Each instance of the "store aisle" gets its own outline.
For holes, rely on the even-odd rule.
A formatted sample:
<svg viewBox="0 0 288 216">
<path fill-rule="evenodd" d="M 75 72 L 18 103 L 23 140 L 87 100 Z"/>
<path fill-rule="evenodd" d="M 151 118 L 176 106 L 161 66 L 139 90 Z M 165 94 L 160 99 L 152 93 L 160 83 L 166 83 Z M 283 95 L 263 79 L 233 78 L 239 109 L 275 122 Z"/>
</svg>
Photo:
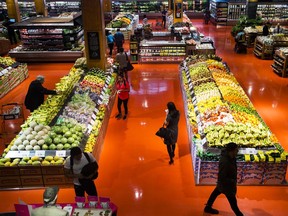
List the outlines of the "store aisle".
<svg viewBox="0 0 288 216">
<path fill-rule="evenodd" d="M 129 74 L 132 86 L 129 103 L 129 114 L 126 120 L 116 120 L 115 116 L 117 112 L 115 103 L 109 123 L 99 163 L 100 167 L 99 176 L 96 182 L 100 196 L 108 196 L 119 208 L 118 216 L 168 216 L 172 215 L 189 216 L 198 216 L 203 215 L 203 207 L 214 186 L 195 186 L 192 165 L 186 128 L 185 118 L 178 74 L 178 65 L 163 64 L 159 65 L 153 64 L 140 64 L 135 66 L 135 70 Z M 283 146 L 288 149 L 286 136 L 288 128 L 287 117 L 287 107 L 288 79 L 281 78 L 274 74 L 270 67 L 272 61 L 259 60 L 254 57 L 250 48 L 247 56 L 233 53 L 234 40 L 230 35 L 230 27 L 217 27 L 210 25 L 202 26 L 202 21 L 191 21 L 197 26 L 204 35 L 210 35 L 215 41 L 217 52 L 228 65 L 250 98 L 260 114 L 279 139 Z M 263 186 L 238 186 L 238 203 L 245 216 L 282 216 L 287 215 L 288 194 L 288 188 L 284 186 L 275 187 Z M 154 135 L 156 131 L 163 123 L 165 116 L 166 103 L 171 100 L 175 102 L 181 113 L 181 117 L 179 125 L 179 137 L 176 152 L 175 165 L 168 165 L 168 156 L 164 145 L 159 138 Z M 42 201 L 42 188 L 33 190 L 7 191 L 0 191 L 0 212 L 13 211 L 13 203 L 18 203 L 18 197 L 28 203 L 38 203 Z M 215 207 L 221 211 L 219 215 L 232 216 L 233 214 L 225 197 L 221 195 L 215 203 Z M 74 191 L 70 188 L 61 188 L 59 195 L 58 202 L 74 202 Z M 53 65 L 54 70 L 64 71 L 68 72 L 71 66 Z M 0 103 L 11 100 L 16 94 L 8 94 Z M 38 73 L 40 69 L 36 67 L 29 67 L 29 72 Z M 25 93 L 17 88 L 17 97 L 25 97 Z M 57 83 L 59 74 L 54 78 Z"/>
</svg>

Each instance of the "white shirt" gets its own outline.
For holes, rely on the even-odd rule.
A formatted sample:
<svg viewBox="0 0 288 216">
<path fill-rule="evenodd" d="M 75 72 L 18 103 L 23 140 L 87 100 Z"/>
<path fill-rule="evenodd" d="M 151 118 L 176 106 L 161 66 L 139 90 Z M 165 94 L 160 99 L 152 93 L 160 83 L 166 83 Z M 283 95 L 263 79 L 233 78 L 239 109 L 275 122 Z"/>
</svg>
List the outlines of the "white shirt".
<svg viewBox="0 0 288 216">
<path fill-rule="evenodd" d="M 56 216 L 69 216 L 69 213 L 67 211 L 60 209 L 55 206 L 49 206 L 47 207 L 40 207 L 32 210 L 31 215 L 34 216 L 53 216 L 51 215 Z"/>
<path fill-rule="evenodd" d="M 82 169 L 85 165 L 89 163 L 84 154 L 83 152 L 82 155 L 80 162 L 74 159 L 73 162 L 73 174 L 80 174 Z M 70 157 L 72 156 L 69 156 L 66 160 L 64 166 L 65 169 L 71 169 L 70 162 Z M 89 158 L 91 163 L 96 161 L 96 160 L 92 154 L 90 153 L 88 153 Z M 74 178 L 73 181 L 74 184 L 76 185 L 80 185 L 78 178 Z"/>
</svg>

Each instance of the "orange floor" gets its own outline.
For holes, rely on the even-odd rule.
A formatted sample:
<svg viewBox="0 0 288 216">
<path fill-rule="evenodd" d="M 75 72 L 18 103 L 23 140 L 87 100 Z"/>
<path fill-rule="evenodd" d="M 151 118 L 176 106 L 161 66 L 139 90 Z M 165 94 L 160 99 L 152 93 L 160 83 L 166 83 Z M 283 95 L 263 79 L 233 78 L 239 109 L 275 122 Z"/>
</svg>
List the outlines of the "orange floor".
<svg viewBox="0 0 288 216">
<path fill-rule="evenodd" d="M 135 70 L 128 75 L 132 84 L 128 120 L 115 120 L 116 108 L 114 104 L 108 127 L 99 164 L 100 166 L 99 177 L 96 181 L 99 195 L 110 197 L 119 208 L 118 216 L 170 216 L 175 215 L 188 216 L 208 215 L 203 213 L 203 207 L 214 186 L 195 186 L 184 113 L 178 74 L 178 64 L 163 64 L 159 65 L 149 64 L 135 65 Z M 212 25 L 202 26 L 202 21 L 192 20 L 193 24 L 204 34 L 213 38 L 217 49 L 217 53 L 226 62 L 262 117 L 278 138 L 283 146 L 288 149 L 287 137 L 288 125 L 288 105 L 287 101 L 288 89 L 288 79 L 278 77 L 272 71 L 271 66 L 272 60 L 260 60 L 253 56 L 252 49 L 249 49 L 248 54 L 237 54 L 233 52 L 234 41 L 230 34 L 231 27 L 216 27 Z M 237 195 L 239 206 L 245 216 L 282 216 L 287 215 L 288 196 L 288 186 L 239 186 Z M 179 125 L 179 137 L 176 152 L 175 165 L 168 165 L 168 157 L 164 144 L 154 134 L 164 120 L 167 101 L 174 101 L 182 114 Z M 68 72 L 73 64 L 29 64 L 30 78 L 0 100 L 1 104 L 11 101 L 23 101 L 29 82 L 39 73 L 46 75 L 47 79 L 45 86 L 53 88 L 54 83 L 62 76 Z M 28 190 L 0 191 L 0 212 L 13 211 L 13 204 L 18 202 L 19 198 L 28 203 L 41 203 L 43 189 Z M 220 210 L 220 215 L 232 216 L 233 214 L 225 197 L 221 195 L 216 201 L 214 207 Z M 58 202 L 73 202 L 74 192 L 72 188 L 60 189 Z"/>
</svg>

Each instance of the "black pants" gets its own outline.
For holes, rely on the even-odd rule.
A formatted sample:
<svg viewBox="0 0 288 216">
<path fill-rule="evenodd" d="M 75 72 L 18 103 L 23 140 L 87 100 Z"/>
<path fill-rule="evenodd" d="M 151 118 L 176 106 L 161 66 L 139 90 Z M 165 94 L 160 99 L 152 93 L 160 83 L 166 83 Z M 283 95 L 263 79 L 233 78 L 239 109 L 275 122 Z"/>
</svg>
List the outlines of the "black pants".
<svg viewBox="0 0 288 216">
<path fill-rule="evenodd" d="M 118 42 L 117 44 L 116 42 L 117 49 L 117 53 L 121 52 L 120 51 L 120 47 L 121 49 L 123 47 L 123 43 Z"/>
<path fill-rule="evenodd" d="M 227 198 L 232 209 L 236 215 L 237 216 L 243 216 L 243 214 L 239 209 L 237 204 L 237 200 L 235 195 L 226 195 L 225 193 L 226 198 Z M 212 193 L 211 194 L 208 200 L 207 205 L 207 206 L 212 207 L 213 204 L 216 199 L 221 193 L 217 187 L 216 187 Z"/>
<path fill-rule="evenodd" d="M 164 20 L 163 18 L 162 20 L 162 24 L 164 29 L 166 27 L 166 19 Z"/>
<path fill-rule="evenodd" d="M 176 145 L 175 144 L 173 145 L 167 145 L 167 150 L 171 161 L 172 159 L 173 161 L 173 157 L 175 156 L 175 151 Z"/>
<path fill-rule="evenodd" d="M 109 43 L 108 46 L 110 51 L 109 52 L 110 57 L 111 56 L 113 51 L 114 45 L 114 43 Z"/>
<path fill-rule="evenodd" d="M 74 188 L 76 196 L 84 197 L 85 195 L 85 191 L 88 195 L 93 196 L 97 196 L 97 192 L 95 184 L 93 180 L 83 179 L 81 179 L 80 182 L 81 185 L 75 185 L 74 183 Z"/>
<path fill-rule="evenodd" d="M 121 113 L 121 106 L 123 102 L 125 113 L 126 116 L 128 113 L 128 99 L 123 100 L 118 97 L 118 105 L 117 103 L 118 112 Z"/>
</svg>

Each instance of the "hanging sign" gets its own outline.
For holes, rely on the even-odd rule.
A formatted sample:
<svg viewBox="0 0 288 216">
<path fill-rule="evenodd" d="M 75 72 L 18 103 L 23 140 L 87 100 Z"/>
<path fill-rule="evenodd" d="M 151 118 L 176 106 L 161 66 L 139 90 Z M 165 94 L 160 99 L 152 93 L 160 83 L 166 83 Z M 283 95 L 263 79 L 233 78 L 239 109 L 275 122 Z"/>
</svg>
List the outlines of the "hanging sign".
<svg viewBox="0 0 288 216">
<path fill-rule="evenodd" d="M 100 54 L 100 50 L 99 33 L 97 32 L 87 32 L 88 43 L 89 55 L 90 59 L 101 59 Z"/>
</svg>

